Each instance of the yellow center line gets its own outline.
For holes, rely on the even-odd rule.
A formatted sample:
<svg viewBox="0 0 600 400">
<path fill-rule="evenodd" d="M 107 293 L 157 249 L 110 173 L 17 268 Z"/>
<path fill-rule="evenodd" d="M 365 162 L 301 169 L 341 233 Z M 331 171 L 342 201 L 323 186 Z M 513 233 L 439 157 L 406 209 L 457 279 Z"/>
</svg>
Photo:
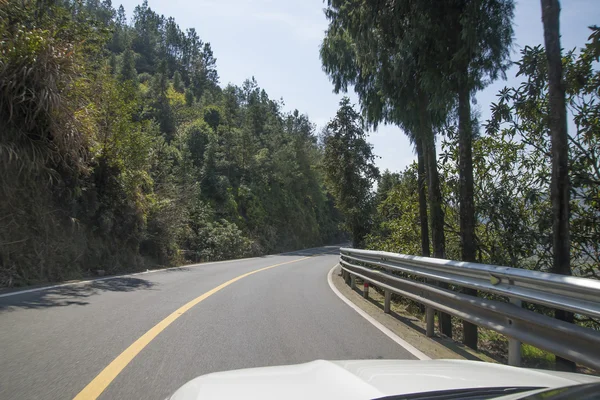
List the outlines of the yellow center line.
<svg viewBox="0 0 600 400">
<path fill-rule="evenodd" d="M 96 399 L 111 383 L 119 374 L 136 356 L 142 350 L 155 338 L 173 322 L 187 311 L 207 298 L 235 282 L 253 274 L 283 265 L 298 262 L 310 258 L 309 256 L 299 259 L 273 265 L 252 271 L 238 276 L 216 287 L 192 300 L 175 311 L 158 323 L 138 339 L 118 356 L 105 368 L 80 392 L 76 395 L 75 400 L 92 399 Z"/>
</svg>

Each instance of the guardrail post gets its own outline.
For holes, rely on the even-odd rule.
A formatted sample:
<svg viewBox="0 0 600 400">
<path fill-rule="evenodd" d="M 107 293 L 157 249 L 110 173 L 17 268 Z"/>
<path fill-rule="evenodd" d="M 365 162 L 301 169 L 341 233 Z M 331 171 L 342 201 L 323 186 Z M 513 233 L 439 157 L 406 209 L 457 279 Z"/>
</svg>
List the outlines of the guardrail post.
<svg viewBox="0 0 600 400">
<path fill-rule="evenodd" d="M 430 307 L 426 307 L 426 336 L 429 337 L 433 337 L 434 335 L 434 329 L 435 311 L 434 309 Z"/>
<path fill-rule="evenodd" d="M 593 329 L 573 324 L 524 308 L 521 301 L 564 312 L 591 317 L 600 317 L 600 282 L 596 280 L 550 274 L 508 267 L 430 258 L 376 251 L 352 249 L 345 249 L 340 258 L 348 284 L 355 290 L 358 282 L 366 281 L 385 291 L 384 312 L 391 313 L 391 293 L 407 297 L 421 304 L 421 309 L 425 308 L 426 315 L 427 337 L 439 333 L 446 334 L 444 324 L 439 324 L 439 330 L 434 332 L 434 319 L 443 320 L 434 314 L 451 315 L 493 330 L 508 338 L 507 360 L 509 365 L 518 366 L 523 363 L 524 343 L 530 344 L 555 355 L 568 355 L 571 361 L 600 371 L 600 336 Z M 447 290 L 449 285 L 475 288 L 481 292 L 492 294 L 494 298 L 477 297 Z M 496 300 L 498 295 L 505 301 Z"/>
<path fill-rule="evenodd" d="M 366 299 L 368 299 L 369 295 L 369 283 L 365 281 L 363 285 L 363 297 Z"/>
<path fill-rule="evenodd" d="M 434 337 L 435 333 L 435 310 L 431 307 L 426 307 L 426 336 L 429 337 Z M 436 284 L 436 282 L 435 282 L 430 279 L 426 279 L 426 283 L 431 284 Z"/>
<path fill-rule="evenodd" d="M 391 311 L 391 291 L 390 291 L 386 289 L 385 292 L 384 309 L 384 313 L 385 313 L 389 314 Z"/>
<path fill-rule="evenodd" d="M 508 364 L 512 366 L 521 366 L 521 342 L 515 339 L 508 337 L 509 344 L 508 351 Z M 516 298 L 510 297 L 509 299 L 510 303 L 518 307 L 522 307 L 522 301 Z M 512 320 L 508 320 L 509 325 L 513 323 Z"/>
</svg>

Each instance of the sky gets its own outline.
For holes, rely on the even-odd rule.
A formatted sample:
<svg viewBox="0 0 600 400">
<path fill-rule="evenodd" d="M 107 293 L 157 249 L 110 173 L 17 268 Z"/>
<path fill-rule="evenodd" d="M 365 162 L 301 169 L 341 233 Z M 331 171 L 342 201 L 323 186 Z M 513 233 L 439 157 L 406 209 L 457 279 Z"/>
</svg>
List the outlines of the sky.
<svg viewBox="0 0 600 400">
<path fill-rule="evenodd" d="M 343 94 L 335 94 L 331 83 L 323 70 L 318 52 L 328 23 L 323 12 L 325 5 L 322 0 L 148 0 L 151 8 L 160 14 L 174 17 L 182 30 L 194 27 L 203 41 L 210 42 L 217 61 L 217 66 L 222 86 L 228 83 L 241 85 L 245 79 L 253 77 L 272 99 L 283 98 L 287 112 L 296 109 L 308 116 L 317 126 L 318 132 L 335 114 Z M 583 46 L 589 35 L 588 25 L 600 25 L 600 0 L 563 0 L 560 20 L 561 28 L 561 45 L 565 50 Z M 382 126 L 376 131 L 370 133 L 369 140 L 374 145 L 374 152 L 378 157 L 376 163 L 381 170 L 401 171 L 415 159 L 412 147 L 401 130 L 394 126 Z M 528 45 L 543 44 L 543 29 L 541 19 L 540 0 L 516 0 L 514 24 L 513 60 L 517 60 L 521 49 Z M 507 81 L 498 80 L 476 94 L 477 103 L 473 107 L 479 110 L 482 122 L 489 118 L 489 104 L 494 101 L 499 90 L 506 86 L 513 87 L 520 83 L 520 79 L 515 77 L 516 66 L 507 71 Z M 134 8 L 142 0 L 125 0 L 121 1 L 130 19 Z M 349 96 L 358 107 L 358 98 L 351 92 Z M 115 8 L 120 4 L 118 0 L 113 0 Z"/>
</svg>

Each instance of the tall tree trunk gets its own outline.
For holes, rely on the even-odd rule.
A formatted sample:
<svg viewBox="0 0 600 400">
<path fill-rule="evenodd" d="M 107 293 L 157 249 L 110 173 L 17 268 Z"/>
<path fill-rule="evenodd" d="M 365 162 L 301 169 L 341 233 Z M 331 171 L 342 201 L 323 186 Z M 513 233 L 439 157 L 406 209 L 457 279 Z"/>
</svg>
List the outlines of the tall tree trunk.
<svg viewBox="0 0 600 400">
<path fill-rule="evenodd" d="M 549 125 L 551 136 L 552 170 L 551 185 L 551 198 L 553 214 L 553 265 L 552 272 L 565 275 L 571 275 L 570 260 L 569 207 L 570 185 L 568 173 L 568 143 L 567 122 L 565 98 L 565 88 L 562 81 L 563 74 L 560 41 L 560 27 L 559 23 L 560 5 L 558 0 L 541 0 L 544 37 L 548 67 L 549 89 Z M 557 370 L 575 371 L 575 363 L 557 356 L 556 358 Z M 573 322 L 573 314 L 562 310 L 555 310 L 555 318 L 569 322 Z"/>
<path fill-rule="evenodd" d="M 423 144 L 421 138 L 417 138 L 415 141 L 418 159 L 418 179 L 419 201 L 419 215 L 420 219 L 421 241 L 422 255 L 428 257 L 431 255 L 430 250 L 427 204 L 427 197 L 426 193 L 427 187 L 426 181 L 427 177 L 425 160 L 423 152 Z"/>
<path fill-rule="evenodd" d="M 460 225 L 461 256 L 463 261 L 476 262 L 475 230 L 474 187 L 472 153 L 472 135 L 470 97 L 470 91 L 467 85 L 461 85 L 459 89 L 459 101 L 458 105 L 459 123 L 459 167 Z M 476 350 L 478 337 L 477 325 L 471 323 L 463 320 L 463 340 L 464 344 Z M 477 290 L 469 288 L 463 288 L 462 292 L 469 295 L 477 296 Z M 464 72 L 468 74 L 467 67 Z"/>
<path fill-rule="evenodd" d="M 415 143 L 418 159 L 418 180 L 419 202 L 420 233 L 421 237 L 421 255 L 425 257 L 431 257 L 429 234 L 427 202 L 427 194 L 426 196 L 427 185 L 426 181 L 427 179 L 425 158 L 423 152 L 423 144 L 421 138 L 417 136 Z M 434 312 L 433 309 L 428 309 L 422 303 L 419 306 L 422 313 Z"/>
<path fill-rule="evenodd" d="M 443 214 L 442 201 L 437 164 L 435 140 L 427 107 L 427 99 L 425 93 L 419 92 L 419 107 L 420 135 L 423 140 L 423 150 L 428 180 L 428 189 L 430 210 L 433 254 L 434 257 L 445 259 L 445 253 L 444 212 Z M 452 330 L 451 315 L 439 312 L 440 331 L 448 337 L 452 338 Z M 447 284 L 443 283 L 439 283 L 439 287 L 448 288 Z"/>
</svg>

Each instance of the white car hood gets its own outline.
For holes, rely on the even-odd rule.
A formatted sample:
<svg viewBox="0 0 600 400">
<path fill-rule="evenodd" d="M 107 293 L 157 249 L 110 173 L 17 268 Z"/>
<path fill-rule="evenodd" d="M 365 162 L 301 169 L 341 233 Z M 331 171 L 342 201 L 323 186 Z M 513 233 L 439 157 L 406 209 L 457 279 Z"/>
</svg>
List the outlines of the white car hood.
<svg viewBox="0 0 600 400">
<path fill-rule="evenodd" d="M 495 364 L 474 361 L 452 360 L 430 360 L 424 361 L 402 360 L 376 360 L 330 361 L 318 360 L 309 363 L 285 366 L 246 369 L 208 374 L 194 379 L 183 386 L 169 399 L 173 400 L 222 399 L 312 399 L 316 398 L 331 399 L 337 398 L 350 399 L 373 399 L 386 396 L 431 391 L 483 387 L 559 387 L 591 382 L 599 382 L 600 378 L 584 375 L 518 368 Z"/>
</svg>

